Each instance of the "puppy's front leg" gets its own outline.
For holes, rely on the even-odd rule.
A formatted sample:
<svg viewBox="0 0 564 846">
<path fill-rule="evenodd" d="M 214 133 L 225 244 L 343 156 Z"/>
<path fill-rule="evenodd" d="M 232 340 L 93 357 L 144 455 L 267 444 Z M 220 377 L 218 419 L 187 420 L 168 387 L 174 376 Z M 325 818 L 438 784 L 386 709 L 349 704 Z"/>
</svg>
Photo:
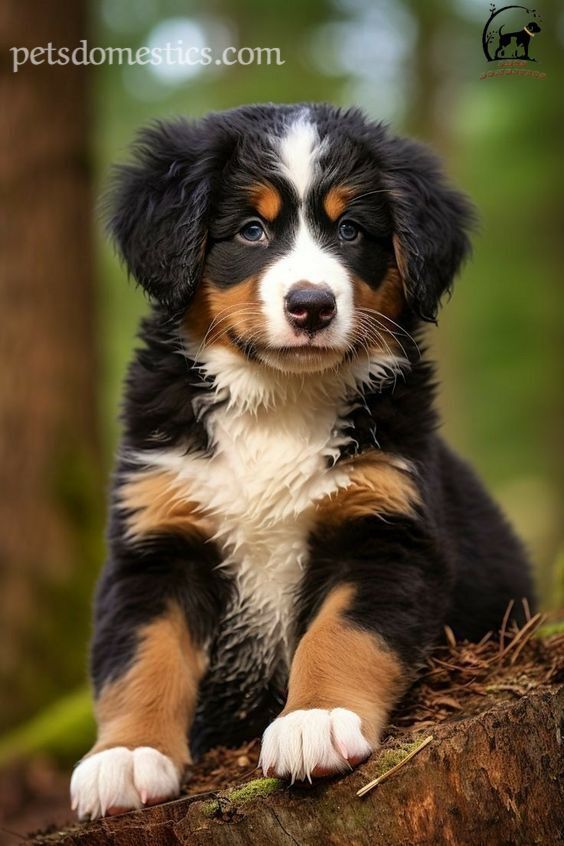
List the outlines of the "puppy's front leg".
<svg viewBox="0 0 564 846">
<path fill-rule="evenodd" d="M 349 583 L 336 588 L 329 594 L 297 647 L 290 673 L 287 703 L 281 714 L 267 729 L 263 738 L 261 765 L 265 773 L 301 780 L 346 771 L 366 758 L 377 745 L 381 731 L 393 704 L 402 690 L 405 674 L 398 659 L 379 636 L 357 626 L 345 617 L 351 606 L 355 590 Z"/>
<path fill-rule="evenodd" d="M 328 520 L 310 538 L 311 553 L 301 592 L 303 610 L 300 625 L 306 630 L 296 650 L 290 672 L 287 705 L 281 714 L 264 733 L 261 761 L 264 771 L 298 780 L 344 771 L 367 757 L 377 744 L 391 710 L 414 677 L 442 630 L 449 582 L 448 569 L 432 532 L 422 517 L 415 513 L 392 513 L 391 503 L 384 518 L 370 515 L 347 519 L 344 507 L 333 512 L 331 525 Z M 349 493 L 349 508 L 361 514 L 361 507 L 374 508 L 375 492 L 361 489 L 355 501 Z"/>
<path fill-rule="evenodd" d="M 136 808 L 178 795 L 183 768 L 190 759 L 187 739 L 195 708 L 199 683 L 207 664 L 206 648 L 223 608 L 228 588 L 218 571 L 219 553 L 210 539 L 211 530 L 193 504 L 175 495 L 174 480 L 162 473 L 138 471 L 118 474 L 110 531 L 110 555 L 97 589 L 91 664 L 99 738 L 93 748 L 76 767 L 71 782 L 72 802 L 80 817 L 96 817 Z"/>
<path fill-rule="evenodd" d="M 194 644 L 187 627 L 184 613 L 176 603 L 170 601 L 163 613 L 148 623 L 129 633 L 138 642 L 135 651 L 125 670 L 117 675 L 110 674 L 103 683 L 95 704 L 98 727 L 98 738 L 94 747 L 75 769 L 71 784 L 72 806 L 81 818 L 118 813 L 178 795 L 182 773 L 190 758 L 187 740 L 187 732 L 195 708 L 198 684 L 205 666 L 205 655 Z M 119 631 L 119 620 L 114 620 L 114 640 L 107 638 L 104 648 L 110 652 L 123 646 L 123 630 Z"/>
</svg>

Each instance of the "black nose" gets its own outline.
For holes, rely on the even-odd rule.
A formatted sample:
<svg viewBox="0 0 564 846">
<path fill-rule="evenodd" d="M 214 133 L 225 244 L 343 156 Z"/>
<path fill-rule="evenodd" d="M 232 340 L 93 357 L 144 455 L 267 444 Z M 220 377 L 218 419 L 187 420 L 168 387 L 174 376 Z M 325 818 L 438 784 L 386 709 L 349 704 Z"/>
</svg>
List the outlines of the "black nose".
<svg viewBox="0 0 564 846">
<path fill-rule="evenodd" d="M 334 318 L 337 310 L 335 297 L 328 288 L 306 284 L 299 284 L 290 289 L 286 297 L 285 308 L 290 323 L 297 328 L 312 332 L 322 329 L 328 326 Z"/>
</svg>

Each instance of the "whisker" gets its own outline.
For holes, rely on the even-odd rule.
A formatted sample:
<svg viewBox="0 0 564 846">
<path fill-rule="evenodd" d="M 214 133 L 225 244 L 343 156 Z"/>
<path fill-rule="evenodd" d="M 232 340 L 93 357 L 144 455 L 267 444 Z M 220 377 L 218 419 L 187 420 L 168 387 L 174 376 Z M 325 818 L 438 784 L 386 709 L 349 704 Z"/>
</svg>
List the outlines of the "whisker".
<svg viewBox="0 0 564 846">
<path fill-rule="evenodd" d="M 362 199 L 368 196 L 380 193 L 388 193 L 387 189 L 376 189 L 364 193 L 360 195 L 351 198 L 350 202 L 353 203 L 354 201 Z"/>
<path fill-rule="evenodd" d="M 249 343 L 253 343 L 260 340 L 263 344 L 266 343 L 266 335 L 262 329 L 256 329 L 249 334 L 245 336 L 244 340 Z M 231 327 L 227 327 L 222 330 L 211 339 L 210 343 L 213 342 L 215 343 L 220 340 L 224 337 L 226 337 Z"/>
<path fill-rule="evenodd" d="M 358 311 L 371 315 L 376 315 L 384 320 L 386 320 L 398 329 L 400 333 L 395 333 L 391 330 L 386 328 L 384 329 L 391 334 L 402 334 L 413 344 L 420 358 L 421 355 L 421 350 L 415 338 L 403 327 L 388 316 L 376 310 L 358 306 Z"/>
<path fill-rule="evenodd" d="M 386 345 L 387 349 L 391 351 L 389 344 L 386 341 L 382 333 L 374 323 L 375 322 L 361 315 L 359 315 L 356 322 L 357 328 L 362 331 L 367 335 L 369 340 L 377 339 Z M 394 335 L 394 340 L 397 340 Z"/>
<path fill-rule="evenodd" d="M 382 349 L 382 345 L 392 358 L 396 357 L 396 353 L 391 348 L 381 333 L 371 324 L 367 324 L 365 318 L 363 323 L 362 316 L 361 319 L 357 321 L 357 325 L 355 328 L 359 331 L 365 332 L 363 337 L 356 335 L 358 342 L 363 343 L 365 340 L 367 344 L 377 344 Z M 405 358 L 408 359 L 407 353 L 400 342 L 395 338 L 403 353 Z"/>
<path fill-rule="evenodd" d="M 236 308 L 230 307 L 224 309 L 215 316 L 210 325 L 196 353 L 197 358 L 204 348 L 217 338 L 212 338 L 212 341 L 208 341 L 213 331 L 222 323 L 235 316 L 262 316 L 262 311 L 257 308 L 256 304 L 248 303 Z M 224 313 L 229 311 L 229 314 Z"/>
<path fill-rule="evenodd" d="M 397 334 L 392 331 L 382 327 L 378 320 L 376 323 L 378 330 L 381 330 L 387 334 L 392 336 L 395 342 L 399 347 L 405 358 L 410 359 L 404 346 L 397 336 Z M 367 318 L 360 317 L 359 322 L 363 329 L 369 332 L 373 329 L 377 331 L 372 322 L 367 323 Z M 383 341 L 384 341 L 380 331 L 377 332 Z"/>
<path fill-rule="evenodd" d="M 397 328 L 400 332 L 413 341 L 413 343 L 416 343 L 415 339 L 406 329 L 391 318 L 387 315 L 377 310 L 362 306 L 357 307 L 359 310 L 368 314 L 374 314 L 382 319 L 387 321 Z"/>
<path fill-rule="evenodd" d="M 251 313 L 262 314 L 262 312 L 255 303 L 234 308 L 232 306 L 228 309 L 224 309 L 216 315 L 214 317 L 210 325 L 209 330 L 213 329 L 215 325 L 231 317 L 236 314 L 241 315 Z"/>
</svg>

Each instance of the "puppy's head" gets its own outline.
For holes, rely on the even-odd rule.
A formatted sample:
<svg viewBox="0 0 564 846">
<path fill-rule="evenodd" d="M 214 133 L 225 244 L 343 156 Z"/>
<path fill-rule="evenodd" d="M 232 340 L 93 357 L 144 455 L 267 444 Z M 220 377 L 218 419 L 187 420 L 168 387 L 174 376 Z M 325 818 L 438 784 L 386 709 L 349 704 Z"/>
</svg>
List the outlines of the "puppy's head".
<svg viewBox="0 0 564 846">
<path fill-rule="evenodd" d="M 197 123 L 180 122 L 157 125 L 141 134 L 135 163 L 119 169 L 111 205 L 110 228 L 132 275 L 158 303 L 176 314 L 185 313 L 188 332 L 201 347 L 222 345 L 273 368 L 290 371 L 320 371 L 355 356 L 397 354 L 398 330 L 417 319 L 434 320 L 442 294 L 448 289 L 469 246 L 466 232 L 472 217 L 466 200 L 444 184 L 435 159 L 420 145 L 392 137 L 382 125 L 368 122 L 360 112 L 315 104 L 304 106 L 253 106 L 210 116 Z"/>
</svg>

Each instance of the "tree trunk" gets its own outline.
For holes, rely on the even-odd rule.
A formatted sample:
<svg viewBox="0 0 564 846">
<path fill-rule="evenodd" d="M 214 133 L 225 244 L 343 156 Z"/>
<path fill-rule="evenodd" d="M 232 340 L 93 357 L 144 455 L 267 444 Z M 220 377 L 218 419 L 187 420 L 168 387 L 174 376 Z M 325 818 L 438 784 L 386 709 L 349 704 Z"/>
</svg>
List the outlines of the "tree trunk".
<svg viewBox="0 0 564 846">
<path fill-rule="evenodd" d="M 75 65 L 59 66 L 28 63 L 13 73 L 11 47 L 40 48 L 49 45 L 75 47 L 85 35 L 86 2 L 59 0 L 3 0 L 0 10 L 0 43 L 4 57 L 0 71 L 0 100 L 4 103 L 0 134 L 0 182 L 3 210 L 0 279 L 0 570 L 0 686 L 3 690 L 0 723 L 7 725 L 21 719 L 81 678 L 89 614 L 86 597 L 93 579 L 87 569 L 88 554 L 85 535 L 92 530 L 98 487 L 93 469 L 96 451 L 94 320 L 95 311 L 92 260 L 90 166 L 88 149 L 87 68 Z"/>
<path fill-rule="evenodd" d="M 484 709 L 472 716 L 433 727 L 433 741 L 399 770 L 362 799 L 355 796 L 358 789 L 390 767 L 395 751 L 428 734 L 414 727 L 410 734 L 386 743 L 380 752 L 349 776 L 310 787 L 288 787 L 274 779 L 261 779 L 224 794 L 185 798 L 164 805 L 76 827 L 65 832 L 35 837 L 34 846 L 57 844 L 64 846 L 197 846 L 210 843 L 219 846 L 367 846 L 516 846 L 551 845 L 563 842 L 562 817 L 564 799 L 562 727 L 564 716 L 564 685 L 548 685 L 515 699 L 498 702 L 486 696 Z"/>
</svg>

